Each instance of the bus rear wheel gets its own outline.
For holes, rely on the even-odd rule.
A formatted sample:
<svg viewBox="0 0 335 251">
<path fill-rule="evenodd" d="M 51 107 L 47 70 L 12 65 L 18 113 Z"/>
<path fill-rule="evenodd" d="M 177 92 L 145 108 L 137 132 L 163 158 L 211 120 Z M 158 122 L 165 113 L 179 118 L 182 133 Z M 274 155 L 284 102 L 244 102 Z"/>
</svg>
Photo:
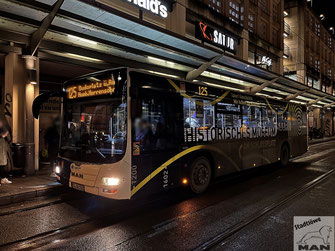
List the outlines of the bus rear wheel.
<svg viewBox="0 0 335 251">
<path fill-rule="evenodd" d="M 203 193 L 207 188 L 209 185 L 211 178 L 211 168 L 209 160 L 205 157 L 197 157 L 193 162 L 191 166 L 190 179 L 190 187 L 191 191 L 197 194 Z"/>
<path fill-rule="evenodd" d="M 284 144 L 281 149 L 280 158 L 280 166 L 282 167 L 286 167 L 288 165 L 289 161 L 290 153 L 289 148 L 287 144 Z"/>
</svg>

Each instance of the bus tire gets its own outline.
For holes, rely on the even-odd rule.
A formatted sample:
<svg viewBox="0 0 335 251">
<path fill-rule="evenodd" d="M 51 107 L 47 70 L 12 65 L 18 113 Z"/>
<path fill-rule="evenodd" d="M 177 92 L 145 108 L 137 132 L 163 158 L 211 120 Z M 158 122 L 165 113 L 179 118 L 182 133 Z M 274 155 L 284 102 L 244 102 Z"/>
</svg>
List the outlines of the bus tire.
<svg viewBox="0 0 335 251">
<path fill-rule="evenodd" d="M 190 173 L 190 188 L 193 193 L 198 194 L 202 193 L 208 188 L 211 178 L 212 171 L 211 168 L 210 162 L 207 158 L 202 156 L 203 157 L 199 157 L 194 160 L 191 166 Z"/>
<path fill-rule="evenodd" d="M 290 152 L 289 148 L 287 144 L 283 144 L 283 145 L 281 149 L 280 156 L 280 166 L 282 167 L 286 167 L 288 165 L 290 156 Z"/>
</svg>

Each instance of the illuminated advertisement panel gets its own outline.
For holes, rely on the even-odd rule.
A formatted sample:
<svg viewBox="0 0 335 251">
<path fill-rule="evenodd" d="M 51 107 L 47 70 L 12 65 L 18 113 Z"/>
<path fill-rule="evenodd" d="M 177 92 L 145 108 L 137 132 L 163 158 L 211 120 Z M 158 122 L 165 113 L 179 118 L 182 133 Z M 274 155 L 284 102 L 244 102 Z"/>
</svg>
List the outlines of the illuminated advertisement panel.
<svg viewBox="0 0 335 251">
<path fill-rule="evenodd" d="M 148 11 L 153 14 L 157 15 L 163 18 L 167 18 L 168 16 L 168 12 L 171 12 L 172 10 L 173 0 L 123 0 L 134 5 L 144 10 Z"/>
<path fill-rule="evenodd" d="M 195 37 L 205 42 L 207 42 L 222 48 L 223 49 L 231 52 L 236 53 L 237 48 L 238 44 L 238 40 L 226 31 L 220 30 L 213 28 L 202 22 L 200 22 L 197 24 Z"/>
</svg>

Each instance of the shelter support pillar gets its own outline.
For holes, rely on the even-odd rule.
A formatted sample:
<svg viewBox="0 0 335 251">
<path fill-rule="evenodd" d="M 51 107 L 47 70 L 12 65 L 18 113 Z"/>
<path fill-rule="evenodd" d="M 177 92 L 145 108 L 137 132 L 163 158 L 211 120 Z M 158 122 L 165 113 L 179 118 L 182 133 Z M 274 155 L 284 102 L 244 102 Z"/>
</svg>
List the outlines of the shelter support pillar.
<svg viewBox="0 0 335 251">
<path fill-rule="evenodd" d="M 4 94 L 5 108 L 5 115 L 11 135 L 11 142 L 16 143 L 24 143 L 26 146 L 26 162 L 25 171 L 28 175 L 32 174 L 39 168 L 38 164 L 39 142 L 39 126 L 38 121 L 34 121 L 32 114 L 32 102 L 39 92 L 38 84 L 39 62 L 37 58 L 29 56 L 23 56 L 13 53 L 9 53 L 5 59 L 5 90 Z"/>
</svg>

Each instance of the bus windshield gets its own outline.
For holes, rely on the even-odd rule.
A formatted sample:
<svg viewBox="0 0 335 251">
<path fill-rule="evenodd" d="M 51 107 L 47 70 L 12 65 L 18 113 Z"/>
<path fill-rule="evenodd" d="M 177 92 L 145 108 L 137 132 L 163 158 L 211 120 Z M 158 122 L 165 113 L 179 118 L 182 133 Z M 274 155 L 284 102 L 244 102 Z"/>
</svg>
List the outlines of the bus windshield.
<svg viewBox="0 0 335 251">
<path fill-rule="evenodd" d="M 67 98 L 64 102 L 64 107 L 63 112 L 64 116 L 60 150 L 60 155 L 71 160 L 92 163 L 111 163 L 119 161 L 124 155 L 126 147 L 127 110 L 126 97 L 126 85 L 124 80 L 124 84 L 118 83 L 115 84 L 115 89 L 111 95 L 98 95 L 90 97 L 80 98 Z M 84 90 L 83 85 L 76 90 Z"/>
</svg>

